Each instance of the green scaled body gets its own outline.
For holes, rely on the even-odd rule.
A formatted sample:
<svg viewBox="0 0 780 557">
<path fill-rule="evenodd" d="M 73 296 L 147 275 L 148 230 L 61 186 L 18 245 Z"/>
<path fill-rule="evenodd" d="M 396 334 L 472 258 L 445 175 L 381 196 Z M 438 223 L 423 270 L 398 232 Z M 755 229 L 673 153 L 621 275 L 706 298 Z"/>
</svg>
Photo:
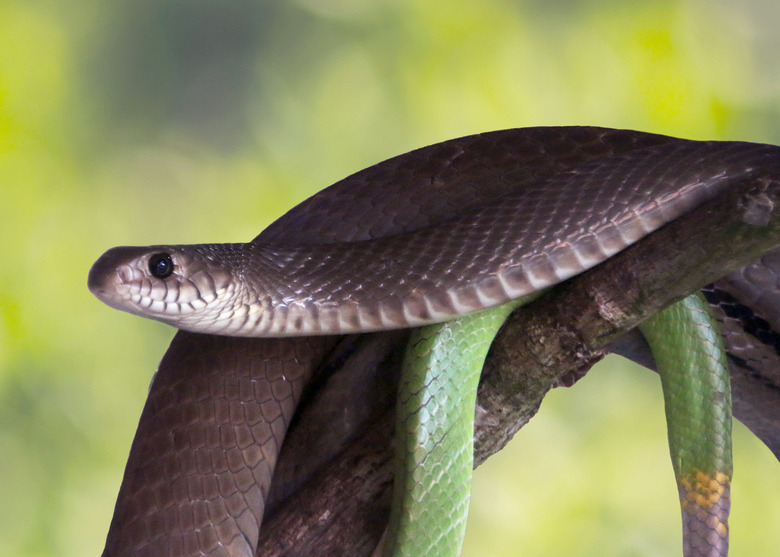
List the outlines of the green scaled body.
<svg viewBox="0 0 780 557">
<path fill-rule="evenodd" d="M 383 550 L 384 557 L 414 556 L 451 557 L 460 554 L 466 525 L 473 467 L 474 410 L 480 373 L 491 342 L 510 312 L 527 299 L 444 323 L 425 327 L 413 332 L 405 358 L 399 391 L 396 431 L 397 447 L 392 512 Z M 725 352 L 717 324 L 700 294 L 693 295 L 650 318 L 640 327 L 651 347 L 662 378 L 671 456 L 680 494 L 685 557 L 726 557 L 728 550 L 728 516 L 730 499 L 731 457 L 731 400 Z"/>
<path fill-rule="evenodd" d="M 717 323 L 710 313 L 709 307 L 701 294 L 692 295 L 648 319 L 640 328 L 650 345 L 660 373 L 663 387 L 670 451 L 679 491 L 683 523 L 683 543 L 685 557 L 725 557 L 728 553 L 728 516 L 730 505 L 730 485 L 732 472 L 731 437 L 731 403 L 729 375 L 725 351 Z"/>
<path fill-rule="evenodd" d="M 473 465 L 473 438 L 476 396 L 482 366 L 494 336 L 518 302 L 470 315 L 445 323 L 424 327 L 414 332 L 406 353 L 399 390 L 396 430 L 397 447 L 392 512 L 384 549 L 384 556 L 434 557 L 460 555 L 468 513 Z"/>
</svg>

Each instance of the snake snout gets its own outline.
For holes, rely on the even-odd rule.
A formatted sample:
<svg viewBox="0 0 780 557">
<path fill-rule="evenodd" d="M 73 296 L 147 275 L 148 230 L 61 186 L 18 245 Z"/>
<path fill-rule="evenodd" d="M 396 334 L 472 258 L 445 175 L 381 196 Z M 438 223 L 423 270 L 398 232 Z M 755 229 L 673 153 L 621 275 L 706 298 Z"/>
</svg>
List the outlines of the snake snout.
<svg viewBox="0 0 780 557">
<path fill-rule="evenodd" d="M 116 286 L 128 280 L 127 271 L 122 271 L 129 262 L 141 255 L 145 252 L 140 248 L 122 246 L 113 248 L 108 250 L 93 264 L 89 272 L 88 279 L 88 287 L 90 291 L 101 300 L 109 293 L 115 290 Z"/>
<path fill-rule="evenodd" d="M 101 301 L 114 308 L 138 314 L 137 308 L 132 308 L 132 298 L 140 293 L 144 281 L 148 281 L 145 276 L 149 274 L 144 262 L 149 259 L 150 247 L 137 247 L 119 246 L 106 251 L 91 267 L 88 277 L 88 289 Z M 149 286 L 144 294 L 150 294 L 154 289 Z"/>
</svg>

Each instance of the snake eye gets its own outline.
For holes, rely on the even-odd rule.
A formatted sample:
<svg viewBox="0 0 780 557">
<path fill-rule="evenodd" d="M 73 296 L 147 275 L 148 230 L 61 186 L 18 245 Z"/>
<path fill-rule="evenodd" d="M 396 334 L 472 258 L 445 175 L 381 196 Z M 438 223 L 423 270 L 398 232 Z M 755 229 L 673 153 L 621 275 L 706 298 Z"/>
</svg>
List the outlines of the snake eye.
<svg viewBox="0 0 780 557">
<path fill-rule="evenodd" d="M 171 256 L 166 253 L 159 253 L 151 256 L 148 263 L 151 274 L 155 277 L 161 279 L 165 279 L 173 273 L 174 265 Z"/>
</svg>

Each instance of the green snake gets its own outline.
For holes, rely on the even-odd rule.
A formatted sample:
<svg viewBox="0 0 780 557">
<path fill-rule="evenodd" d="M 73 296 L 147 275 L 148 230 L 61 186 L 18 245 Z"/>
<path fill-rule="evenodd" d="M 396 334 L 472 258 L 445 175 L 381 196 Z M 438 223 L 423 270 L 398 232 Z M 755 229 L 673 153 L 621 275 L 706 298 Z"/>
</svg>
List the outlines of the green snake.
<svg viewBox="0 0 780 557">
<path fill-rule="evenodd" d="M 111 248 L 93 265 L 88 279 L 91 292 L 112 307 L 170 324 L 182 330 L 165 356 L 153 383 L 129 460 L 104 554 L 109 555 L 253 555 L 279 448 L 301 394 L 314 375 L 316 364 L 335 346 L 335 335 L 421 326 L 410 346 L 405 380 L 432 373 L 440 392 L 427 392 L 430 381 L 415 390 L 423 396 L 448 395 L 462 383 L 450 364 L 435 366 L 436 355 L 411 356 L 423 345 L 439 343 L 455 326 L 454 345 L 466 346 L 477 372 L 499 320 L 491 309 L 485 326 L 481 312 L 537 293 L 588 269 L 747 177 L 780 174 L 780 147 L 738 142 L 697 142 L 644 133 L 598 128 L 527 128 L 469 136 L 420 149 L 363 170 L 306 200 L 249 243 Z M 715 457 L 695 444 L 696 459 L 674 457 L 687 531 L 708 539 L 703 550 L 686 535 L 686 555 L 722 555 L 727 545 L 726 518 L 730 469 L 728 419 L 715 428 L 720 445 Z M 434 494 L 439 477 L 468 484 L 469 456 L 476 376 L 471 370 L 462 398 L 465 408 L 443 425 L 427 418 L 409 429 L 424 436 L 457 435 L 463 440 L 456 452 L 466 455 L 458 470 L 449 468 L 452 451 L 418 465 L 421 470 L 442 469 L 430 489 Z M 717 373 L 694 365 L 705 377 L 719 377 L 697 387 L 710 399 L 694 417 L 706 417 L 713 398 L 721 415 L 729 406 L 723 377 L 724 357 L 710 319 L 695 318 L 697 311 L 687 306 L 672 321 L 697 324 L 696 340 L 683 349 L 706 353 L 685 360 L 714 362 Z M 456 517 L 451 504 L 435 495 L 412 496 L 455 541 L 466 507 L 459 502 Z M 404 542 L 392 554 L 454 554 L 459 542 L 447 542 L 441 553 Z M 397 496 L 387 547 L 402 539 L 400 511 L 411 507 Z M 660 316 L 643 328 L 649 339 L 670 321 Z M 716 509 L 705 518 L 706 529 L 695 527 L 699 510 Z M 429 402 L 400 403 L 426 411 Z M 667 404 L 672 423 L 680 413 Z M 683 452 L 690 450 L 690 439 L 683 437 Z M 665 392 L 677 388 L 664 378 Z M 696 429 L 692 441 L 706 434 Z M 667 341 L 652 341 L 653 350 Z M 423 543 L 416 534 L 409 543 Z"/>
</svg>

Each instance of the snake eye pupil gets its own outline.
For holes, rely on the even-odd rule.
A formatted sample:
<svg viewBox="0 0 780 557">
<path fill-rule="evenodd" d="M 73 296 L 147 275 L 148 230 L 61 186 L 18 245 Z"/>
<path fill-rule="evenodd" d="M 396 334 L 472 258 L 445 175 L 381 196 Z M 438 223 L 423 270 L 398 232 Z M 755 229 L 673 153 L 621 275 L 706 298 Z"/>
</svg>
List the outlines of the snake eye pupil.
<svg viewBox="0 0 780 557">
<path fill-rule="evenodd" d="M 151 256 L 149 260 L 149 270 L 154 277 L 161 279 L 165 279 L 173 273 L 174 265 L 171 256 L 166 253 L 159 253 Z"/>
</svg>

